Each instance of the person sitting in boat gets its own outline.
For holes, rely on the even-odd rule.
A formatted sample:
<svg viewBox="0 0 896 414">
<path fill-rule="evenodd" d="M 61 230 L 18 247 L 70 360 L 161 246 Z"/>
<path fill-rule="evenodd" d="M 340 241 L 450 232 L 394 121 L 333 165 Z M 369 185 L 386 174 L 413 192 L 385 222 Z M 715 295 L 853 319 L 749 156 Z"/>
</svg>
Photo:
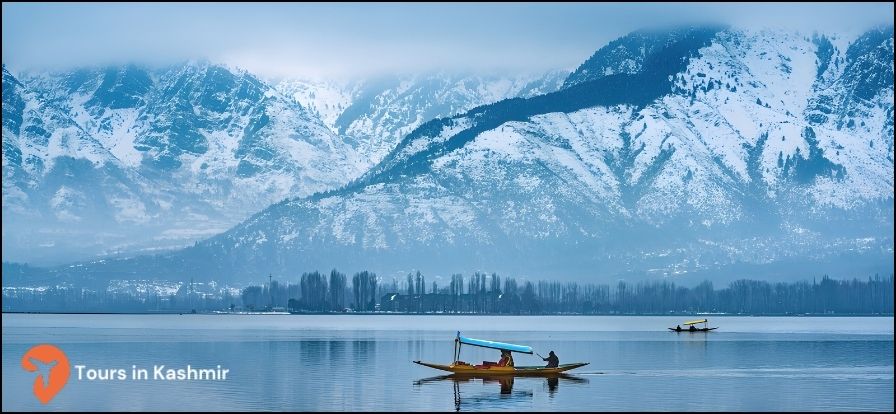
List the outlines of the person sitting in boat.
<svg viewBox="0 0 896 414">
<path fill-rule="evenodd" d="M 675 329 L 676 331 L 680 331 L 682 330 L 680 326 L 681 325 L 677 325 Z"/>
<path fill-rule="evenodd" d="M 559 359 L 554 352 L 555 351 L 550 351 L 548 357 L 546 358 L 542 358 L 543 360 L 548 362 L 546 366 L 546 368 L 555 368 L 559 366 Z"/>
<path fill-rule="evenodd" d="M 694 325 L 691 325 L 688 330 L 691 331 L 696 331 L 696 329 Z"/>
<path fill-rule="evenodd" d="M 504 350 L 502 350 L 501 358 L 498 363 L 497 365 L 502 367 L 506 366 L 509 367 L 513 367 L 514 365 L 512 356 L 510 351 Z"/>
</svg>

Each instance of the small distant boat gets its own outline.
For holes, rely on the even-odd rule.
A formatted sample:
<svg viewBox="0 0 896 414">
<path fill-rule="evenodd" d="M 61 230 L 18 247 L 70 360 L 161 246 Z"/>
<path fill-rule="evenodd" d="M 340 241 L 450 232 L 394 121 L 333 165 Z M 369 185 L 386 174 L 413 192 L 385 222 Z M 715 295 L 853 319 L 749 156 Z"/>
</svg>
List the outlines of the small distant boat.
<svg viewBox="0 0 896 414">
<path fill-rule="evenodd" d="M 670 330 L 676 332 L 708 332 L 719 328 L 717 327 L 708 327 L 708 319 L 703 319 L 701 320 L 697 320 L 685 322 L 682 325 L 689 326 L 688 328 L 681 328 L 681 325 L 680 325 L 675 328 L 667 328 Z M 695 325 L 703 323 L 705 327 L 699 328 L 695 326 Z"/>
<path fill-rule="evenodd" d="M 533 354 L 532 347 L 464 337 L 458 332 L 455 342 L 454 362 L 449 365 L 431 363 L 419 361 L 412 361 L 417 364 L 453 373 L 459 375 L 484 376 L 504 375 L 525 376 L 545 376 L 554 375 L 590 364 L 588 363 L 581 363 L 561 364 L 556 367 L 549 368 L 542 366 L 501 366 L 489 364 L 477 365 L 472 365 L 459 360 L 460 350 L 463 344 L 527 354 Z"/>
</svg>

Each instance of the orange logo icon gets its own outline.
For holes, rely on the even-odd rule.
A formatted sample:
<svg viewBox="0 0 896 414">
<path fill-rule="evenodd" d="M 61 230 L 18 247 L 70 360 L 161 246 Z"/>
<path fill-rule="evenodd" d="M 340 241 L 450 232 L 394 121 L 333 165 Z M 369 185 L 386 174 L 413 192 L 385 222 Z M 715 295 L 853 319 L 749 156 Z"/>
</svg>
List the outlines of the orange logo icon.
<svg viewBox="0 0 896 414">
<path fill-rule="evenodd" d="M 40 371 L 33 384 L 33 391 L 35 395 L 43 404 L 47 404 L 64 386 L 67 382 L 70 375 L 70 364 L 65 354 L 58 348 L 52 345 L 46 344 L 42 344 L 33 347 L 26 352 L 22 359 L 22 366 L 26 371 L 31 372 Z"/>
</svg>

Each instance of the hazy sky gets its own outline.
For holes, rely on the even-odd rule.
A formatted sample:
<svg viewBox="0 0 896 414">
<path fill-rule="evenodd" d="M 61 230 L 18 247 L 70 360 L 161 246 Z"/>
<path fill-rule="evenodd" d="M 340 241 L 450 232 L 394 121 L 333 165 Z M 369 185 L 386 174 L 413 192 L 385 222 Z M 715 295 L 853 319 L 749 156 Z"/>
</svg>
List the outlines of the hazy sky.
<svg viewBox="0 0 896 414">
<path fill-rule="evenodd" d="M 322 77 L 363 76 L 375 73 L 442 69 L 447 70 L 537 72 L 557 68 L 574 68 L 605 43 L 638 28 L 702 21 L 715 21 L 742 26 L 781 26 L 801 30 L 854 31 L 882 23 L 893 25 L 893 3 L 837 4 L 713 4 L 693 3 L 671 4 L 466 4 L 255 4 L 2 4 L 2 60 L 14 69 L 48 68 L 138 61 L 155 64 L 188 59 L 204 59 L 238 66 L 266 76 L 299 76 Z"/>
</svg>

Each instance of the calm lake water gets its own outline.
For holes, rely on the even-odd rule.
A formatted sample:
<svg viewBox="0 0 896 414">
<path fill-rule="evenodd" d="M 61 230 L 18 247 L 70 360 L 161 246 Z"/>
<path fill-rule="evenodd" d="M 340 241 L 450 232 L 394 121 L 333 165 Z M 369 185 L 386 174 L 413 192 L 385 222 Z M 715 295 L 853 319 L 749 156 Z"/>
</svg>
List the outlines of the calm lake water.
<svg viewBox="0 0 896 414">
<path fill-rule="evenodd" d="M 441 411 L 514 410 L 562 411 L 567 410 L 690 411 L 861 410 L 894 411 L 894 318 L 774 317 L 710 317 L 710 325 L 721 327 L 712 333 L 677 333 L 666 331 L 688 317 L 596 317 L 574 316 L 544 317 L 349 315 L 2 315 L 2 410 L 437 410 Z M 453 379 L 438 371 L 411 363 L 415 360 L 450 363 L 456 330 L 467 336 L 529 345 L 544 356 L 553 349 L 562 362 L 591 362 L 565 378 L 517 378 L 511 380 Z M 65 352 L 73 367 L 67 386 L 47 405 L 41 405 L 30 391 L 35 375 L 21 369 L 21 359 L 28 348 L 39 343 L 55 344 Z M 153 364 L 173 368 L 229 368 L 226 381 L 164 381 L 151 379 Z M 98 368 L 149 368 L 150 380 L 79 381 L 74 365 Z M 465 346 L 460 359 L 470 362 L 499 359 L 498 351 Z M 544 364 L 535 356 L 514 354 L 516 365 Z"/>
</svg>

